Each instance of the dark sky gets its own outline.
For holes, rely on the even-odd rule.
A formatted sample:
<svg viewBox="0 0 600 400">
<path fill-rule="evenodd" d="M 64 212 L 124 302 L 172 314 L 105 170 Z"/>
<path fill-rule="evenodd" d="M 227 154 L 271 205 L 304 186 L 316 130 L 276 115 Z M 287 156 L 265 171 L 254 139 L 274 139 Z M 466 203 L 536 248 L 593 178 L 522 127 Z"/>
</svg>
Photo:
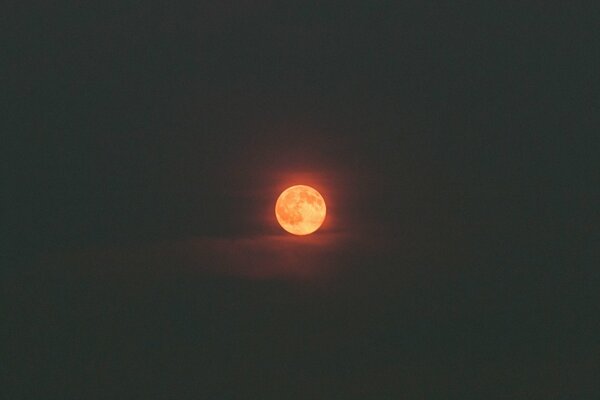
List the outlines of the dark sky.
<svg viewBox="0 0 600 400">
<path fill-rule="evenodd" d="M 397 398 L 594 398 L 600 395 L 598 207 L 600 200 L 598 169 L 599 7 L 545 2 L 461 2 L 456 4 L 415 2 L 287 2 L 227 1 L 156 4 L 152 2 L 100 2 L 94 5 L 45 1 L 9 6 L 3 14 L 4 92 L 8 94 L 3 164 L 3 223 L 6 240 L 2 283 L 6 309 L 3 371 L 11 399 L 42 398 L 386 399 Z M 329 213 L 323 228 L 309 238 L 290 237 L 277 226 L 273 213 L 275 199 L 286 186 L 309 183 L 325 196 Z"/>
</svg>

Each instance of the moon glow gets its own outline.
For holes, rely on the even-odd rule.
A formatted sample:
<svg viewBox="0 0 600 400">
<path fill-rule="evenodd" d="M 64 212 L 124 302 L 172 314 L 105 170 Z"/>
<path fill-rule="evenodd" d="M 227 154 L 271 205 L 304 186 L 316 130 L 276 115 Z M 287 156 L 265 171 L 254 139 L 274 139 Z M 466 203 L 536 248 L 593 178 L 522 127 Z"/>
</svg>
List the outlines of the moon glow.
<svg viewBox="0 0 600 400">
<path fill-rule="evenodd" d="M 302 185 L 295 185 L 284 190 L 277 200 L 275 207 L 276 218 L 283 229 L 292 234 L 297 235 L 307 235 L 316 231 L 322 224 L 326 215 L 326 205 L 324 200 L 320 193 L 310 186 Z"/>
</svg>

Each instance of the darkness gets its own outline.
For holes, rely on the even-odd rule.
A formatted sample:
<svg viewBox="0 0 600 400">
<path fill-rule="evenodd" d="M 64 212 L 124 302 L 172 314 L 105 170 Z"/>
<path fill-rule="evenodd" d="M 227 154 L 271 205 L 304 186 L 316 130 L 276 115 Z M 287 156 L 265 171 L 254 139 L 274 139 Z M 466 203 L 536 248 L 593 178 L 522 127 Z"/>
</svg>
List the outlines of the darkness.
<svg viewBox="0 0 600 400">
<path fill-rule="evenodd" d="M 122 1 L 83 5 L 78 2 L 31 2 L 6 6 L 2 16 L 5 107 L 3 153 L 2 369 L 6 398 L 308 399 L 485 398 L 590 399 L 600 397 L 600 316 L 598 126 L 600 7 L 591 3 L 552 5 L 548 2 L 305 2 L 233 1 L 167 3 Z M 328 201 L 328 217 L 322 229 L 307 238 L 290 237 L 278 227 L 271 211 L 281 190 L 298 182 L 314 185 Z"/>
</svg>

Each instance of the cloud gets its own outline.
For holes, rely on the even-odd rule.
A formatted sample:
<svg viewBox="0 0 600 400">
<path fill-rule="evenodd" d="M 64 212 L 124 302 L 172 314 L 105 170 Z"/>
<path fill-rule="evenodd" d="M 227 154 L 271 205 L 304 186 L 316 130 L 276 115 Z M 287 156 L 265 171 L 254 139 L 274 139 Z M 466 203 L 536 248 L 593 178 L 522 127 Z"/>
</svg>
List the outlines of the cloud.
<svg viewBox="0 0 600 400">
<path fill-rule="evenodd" d="M 286 234 L 235 238 L 220 238 L 192 237 L 180 240 L 108 247 L 98 247 L 81 250 L 48 254 L 42 258 L 47 271 L 64 272 L 96 276 L 117 277 L 140 280 L 155 279 L 177 275 L 228 277 L 247 279 L 313 280 L 329 278 L 343 267 L 343 260 L 349 257 L 349 249 L 356 249 L 357 239 L 348 234 L 336 233 L 319 233 L 314 235 L 298 237 Z"/>
</svg>

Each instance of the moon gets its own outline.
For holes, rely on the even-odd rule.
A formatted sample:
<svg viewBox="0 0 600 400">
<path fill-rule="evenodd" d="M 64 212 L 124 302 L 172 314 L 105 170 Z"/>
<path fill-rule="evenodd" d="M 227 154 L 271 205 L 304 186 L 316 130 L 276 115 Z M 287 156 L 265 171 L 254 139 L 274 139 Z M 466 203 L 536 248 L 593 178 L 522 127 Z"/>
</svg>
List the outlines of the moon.
<svg viewBox="0 0 600 400">
<path fill-rule="evenodd" d="M 288 188 L 282 192 L 276 202 L 275 209 L 275 214 L 278 221 L 282 228 L 288 232 L 295 235 L 309 235 L 321 227 L 326 215 L 326 205 L 324 200 L 320 193 L 312 187 L 304 185 L 296 185 Z"/>
</svg>

